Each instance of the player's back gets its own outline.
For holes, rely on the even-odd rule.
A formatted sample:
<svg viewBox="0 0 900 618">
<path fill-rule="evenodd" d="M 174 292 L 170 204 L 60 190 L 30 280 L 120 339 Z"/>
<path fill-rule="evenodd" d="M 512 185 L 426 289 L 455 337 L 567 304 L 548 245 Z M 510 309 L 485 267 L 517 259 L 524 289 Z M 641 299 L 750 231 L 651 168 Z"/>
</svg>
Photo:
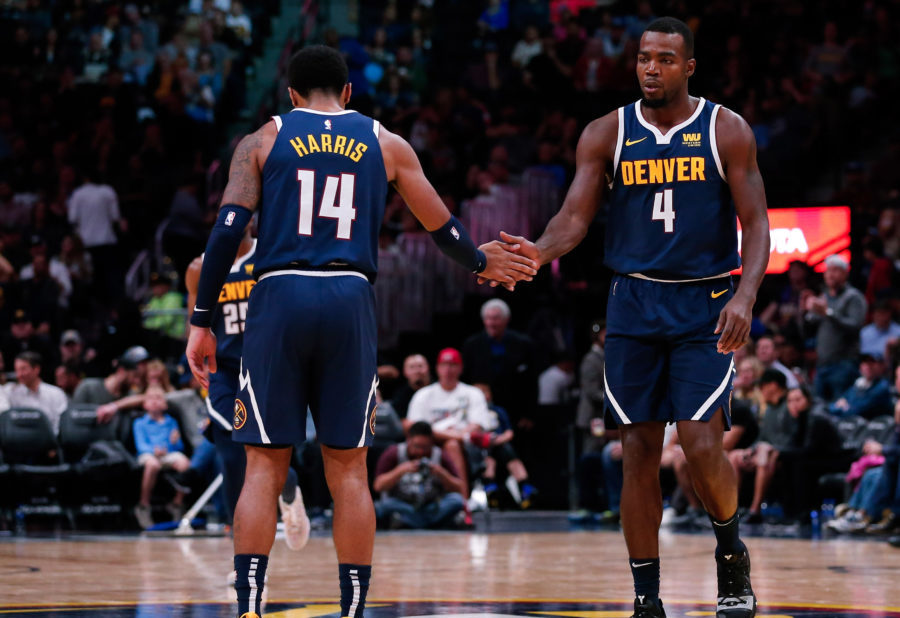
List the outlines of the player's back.
<svg viewBox="0 0 900 618">
<path fill-rule="evenodd" d="M 287 268 L 305 268 L 326 270 L 336 267 L 349 268 L 365 274 L 371 281 L 377 272 L 377 242 L 384 211 L 387 189 L 385 167 L 378 140 L 379 122 L 354 111 L 324 112 L 296 107 L 289 113 L 274 117 L 278 134 L 262 170 L 262 197 L 260 208 L 256 269 L 257 277 L 266 272 Z"/>
<path fill-rule="evenodd" d="M 717 149 L 715 123 L 721 107 L 701 98 L 693 115 L 682 123 L 670 129 L 665 135 L 644 119 L 639 102 L 618 109 L 619 126 L 606 239 L 606 264 L 616 272 L 669 280 L 703 279 L 723 275 L 738 267 L 740 262 L 737 250 L 736 214 Z"/>
<path fill-rule="evenodd" d="M 251 249 L 237 260 L 233 265 L 220 292 L 215 315 L 212 324 L 212 329 L 217 341 L 216 358 L 219 367 L 236 372 L 239 369 L 249 296 L 256 282 L 253 277 L 256 243 L 254 239 Z"/>
</svg>

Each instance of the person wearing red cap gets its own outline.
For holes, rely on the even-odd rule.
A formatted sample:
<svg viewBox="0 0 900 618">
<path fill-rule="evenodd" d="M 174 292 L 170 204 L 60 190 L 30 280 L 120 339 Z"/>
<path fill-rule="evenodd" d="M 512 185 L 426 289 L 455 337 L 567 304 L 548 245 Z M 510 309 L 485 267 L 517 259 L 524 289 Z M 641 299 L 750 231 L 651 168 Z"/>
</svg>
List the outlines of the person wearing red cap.
<svg viewBox="0 0 900 618">
<path fill-rule="evenodd" d="M 460 473 L 463 484 L 462 491 L 464 497 L 468 497 L 469 483 L 463 444 L 488 440 L 492 423 L 485 397 L 480 389 L 460 381 L 463 366 L 461 353 L 453 348 L 445 348 L 438 354 L 436 366 L 438 381 L 417 391 L 410 402 L 404 425 L 407 430 L 416 421 L 427 421 L 432 427 L 435 439 Z"/>
</svg>

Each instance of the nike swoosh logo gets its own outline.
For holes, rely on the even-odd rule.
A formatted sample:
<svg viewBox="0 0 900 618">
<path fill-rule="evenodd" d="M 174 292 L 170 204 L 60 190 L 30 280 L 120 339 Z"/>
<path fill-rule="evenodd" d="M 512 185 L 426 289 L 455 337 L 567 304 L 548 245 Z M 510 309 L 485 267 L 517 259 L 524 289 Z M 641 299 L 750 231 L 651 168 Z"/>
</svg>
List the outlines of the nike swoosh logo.
<svg viewBox="0 0 900 618">
<path fill-rule="evenodd" d="M 628 146 L 634 145 L 643 141 L 647 139 L 647 136 L 637 140 L 629 140 L 631 139 L 626 140 L 625 145 Z"/>
<path fill-rule="evenodd" d="M 711 296 L 714 300 L 715 299 L 721 296 L 727 292 L 728 291 L 727 289 L 719 292 L 711 292 Z"/>
<path fill-rule="evenodd" d="M 631 565 L 632 568 L 638 568 L 646 566 L 653 564 L 652 562 L 643 563 L 639 564 L 632 562 Z"/>
<path fill-rule="evenodd" d="M 208 309 L 202 309 L 195 306 L 194 309 L 195 312 L 207 312 L 210 310 Z"/>
</svg>

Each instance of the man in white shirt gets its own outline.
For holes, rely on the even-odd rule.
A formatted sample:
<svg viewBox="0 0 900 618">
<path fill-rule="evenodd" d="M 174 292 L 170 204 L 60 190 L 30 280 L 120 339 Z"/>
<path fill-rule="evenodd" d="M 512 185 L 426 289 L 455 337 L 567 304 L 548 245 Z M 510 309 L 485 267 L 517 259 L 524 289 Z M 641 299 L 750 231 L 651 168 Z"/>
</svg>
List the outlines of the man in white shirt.
<svg viewBox="0 0 900 618">
<path fill-rule="evenodd" d="M 68 308 L 69 298 L 72 292 L 72 283 L 68 268 L 59 260 L 55 257 L 50 257 L 47 253 L 47 244 L 41 236 L 35 235 L 30 238 L 30 251 L 32 258 L 32 262 L 21 269 L 20 276 L 21 281 L 30 280 L 35 278 L 36 263 L 42 258 L 47 260 L 47 266 L 49 270 L 49 275 L 57 284 L 59 288 L 59 306 Z M 36 269 L 41 270 L 40 265 Z"/>
<path fill-rule="evenodd" d="M 473 386 L 460 382 L 462 370 L 462 358 L 460 352 L 453 348 L 446 348 L 439 353 L 436 366 L 438 381 L 417 391 L 410 402 L 403 428 L 407 429 L 418 420 L 428 422 L 432 427 L 435 439 L 460 473 L 463 484 L 462 492 L 464 497 L 468 497 L 469 483 L 463 444 L 472 443 L 485 449 L 489 444 L 489 432 L 492 428 L 492 422 L 485 397 L 481 390 Z"/>
<path fill-rule="evenodd" d="M 41 365 L 41 358 L 39 354 L 29 351 L 20 353 L 16 358 L 14 367 L 18 383 L 10 383 L 3 386 L 4 393 L 8 399 L 10 407 L 22 407 L 38 409 L 44 412 L 50 421 L 54 434 L 58 433 L 60 422 L 60 418 L 67 406 L 67 398 L 63 390 L 55 386 L 43 382 L 40 377 Z"/>
<path fill-rule="evenodd" d="M 799 387 L 799 381 L 792 371 L 778 360 L 776 347 L 774 341 L 771 337 L 764 336 L 757 341 L 755 350 L 757 358 L 763 365 L 765 369 L 774 369 L 784 374 L 787 382 L 788 390 Z"/>
</svg>

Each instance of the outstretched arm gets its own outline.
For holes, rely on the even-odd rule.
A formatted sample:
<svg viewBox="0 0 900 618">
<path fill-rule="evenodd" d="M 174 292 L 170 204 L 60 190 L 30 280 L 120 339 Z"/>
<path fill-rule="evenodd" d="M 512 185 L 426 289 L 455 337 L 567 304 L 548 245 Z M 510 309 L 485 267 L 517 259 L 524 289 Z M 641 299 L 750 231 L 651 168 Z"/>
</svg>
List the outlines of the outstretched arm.
<svg viewBox="0 0 900 618">
<path fill-rule="evenodd" d="M 521 237 L 501 233 L 501 239 L 506 242 L 522 244 L 521 253 L 536 260 L 541 265 L 548 263 L 570 251 L 581 242 L 598 210 L 608 167 L 612 162 L 616 141 L 618 125 L 617 112 L 612 112 L 588 125 L 583 131 L 576 150 L 576 173 L 560 211 L 550 220 L 544 232 L 536 242 L 532 243 Z"/>
<path fill-rule="evenodd" d="M 717 119 L 718 146 L 726 177 L 742 228 L 742 255 L 743 269 L 738 290 L 721 312 L 716 331 L 721 334 L 718 344 L 718 352 L 726 354 L 743 346 L 748 341 L 753 308 L 757 293 L 768 264 L 770 244 L 766 197 L 763 181 L 757 164 L 755 139 L 749 126 L 742 117 L 722 107 Z"/>
<path fill-rule="evenodd" d="M 435 190 L 425 176 L 414 150 L 406 141 L 382 128 L 378 137 L 385 163 L 387 179 L 398 191 L 412 212 L 423 225 L 444 253 L 465 267 L 485 278 L 497 281 L 510 288 L 519 280 L 529 280 L 536 272 L 537 265 L 528 257 L 513 252 L 516 248 L 494 241 L 482 245 L 476 249 L 463 225 L 448 211 Z"/>
</svg>

